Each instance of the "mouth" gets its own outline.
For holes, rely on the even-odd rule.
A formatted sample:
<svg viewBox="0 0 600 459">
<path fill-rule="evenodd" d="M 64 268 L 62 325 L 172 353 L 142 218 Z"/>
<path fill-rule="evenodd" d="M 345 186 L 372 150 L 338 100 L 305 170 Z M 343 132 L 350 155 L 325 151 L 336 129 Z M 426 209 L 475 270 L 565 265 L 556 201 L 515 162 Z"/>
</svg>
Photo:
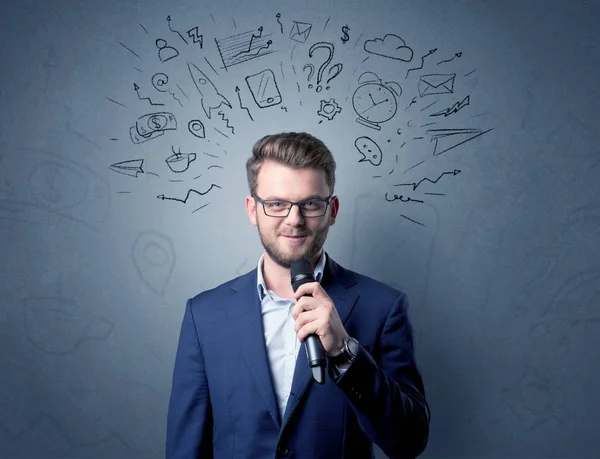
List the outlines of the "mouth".
<svg viewBox="0 0 600 459">
<path fill-rule="evenodd" d="M 287 239 L 297 241 L 301 240 L 307 237 L 307 235 L 306 234 L 302 235 L 287 235 L 283 234 L 285 235 L 281 235 Z"/>
</svg>

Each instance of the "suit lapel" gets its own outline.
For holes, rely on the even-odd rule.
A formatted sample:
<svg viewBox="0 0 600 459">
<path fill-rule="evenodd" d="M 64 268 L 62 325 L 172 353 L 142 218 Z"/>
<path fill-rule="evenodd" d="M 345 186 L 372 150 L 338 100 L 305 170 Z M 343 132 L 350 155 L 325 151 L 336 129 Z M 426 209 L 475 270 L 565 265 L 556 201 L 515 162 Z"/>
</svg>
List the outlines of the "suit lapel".
<svg viewBox="0 0 600 459">
<path fill-rule="evenodd" d="M 228 313 L 232 329 L 232 342 L 237 343 L 241 348 L 256 384 L 258 390 L 267 407 L 270 414 L 276 426 L 280 428 L 281 422 L 265 344 L 264 330 L 262 322 L 261 307 L 257 291 L 257 268 L 241 277 L 232 284 L 231 288 L 237 292 L 233 301 L 229 303 Z"/>
<path fill-rule="evenodd" d="M 327 255 L 327 257 L 321 285 L 333 301 L 341 321 L 344 325 L 359 297 L 357 292 L 348 288 L 357 283 L 353 274 L 343 268 Z M 305 343 L 303 343 L 297 357 L 291 391 L 281 425 L 281 432 L 283 430 L 306 392 L 311 385 L 315 383 L 312 375 L 312 371 L 308 364 Z M 320 390 L 317 383 L 316 390 Z"/>
</svg>

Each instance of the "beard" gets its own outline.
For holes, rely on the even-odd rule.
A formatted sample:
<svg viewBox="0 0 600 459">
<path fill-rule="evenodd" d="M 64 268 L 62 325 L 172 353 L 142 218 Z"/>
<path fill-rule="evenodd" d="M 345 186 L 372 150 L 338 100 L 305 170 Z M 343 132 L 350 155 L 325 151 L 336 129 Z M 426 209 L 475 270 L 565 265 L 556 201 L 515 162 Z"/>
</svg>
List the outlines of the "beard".
<svg viewBox="0 0 600 459">
<path fill-rule="evenodd" d="M 289 269 L 293 262 L 304 259 L 311 260 L 317 255 L 323 246 L 327 236 L 329 228 L 328 226 L 322 229 L 311 230 L 307 228 L 298 228 L 291 234 L 296 235 L 306 235 L 310 240 L 309 245 L 295 250 L 293 254 L 289 255 L 284 254 L 278 245 L 279 232 L 272 236 L 265 235 L 261 230 L 260 224 L 257 220 L 257 226 L 260 239 L 263 246 L 266 252 L 273 261 L 280 266 Z"/>
</svg>

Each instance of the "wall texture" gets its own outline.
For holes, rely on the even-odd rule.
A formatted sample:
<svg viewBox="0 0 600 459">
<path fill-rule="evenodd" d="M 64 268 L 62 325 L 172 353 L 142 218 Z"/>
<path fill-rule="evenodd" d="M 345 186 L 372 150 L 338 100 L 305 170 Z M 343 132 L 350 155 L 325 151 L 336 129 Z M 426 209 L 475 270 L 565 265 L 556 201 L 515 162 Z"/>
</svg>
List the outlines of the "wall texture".
<svg viewBox="0 0 600 459">
<path fill-rule="evenodd" d="M 598 127 L 600 66 L 599 5 L 588 1 L 400 1 L 216 2 L 28 1 L 3 4 L 0 22 L 0 458 L 161 458 L 164 452 L 165 421 L 175 350 L 186 298 L 254 268 L 263 248 L 242 206 L 247 192 L 244 163 L 255 140 L 274 131 L 309 131 L 327 142 L 337 160 L 340 215 L 325 248 L 341 264 L 406 290 L 411 301 L 418 356 L 432 410 L 431 438 L 423 458 L 598 458 L 600 347 L 600 137 Z"/>
</svg>

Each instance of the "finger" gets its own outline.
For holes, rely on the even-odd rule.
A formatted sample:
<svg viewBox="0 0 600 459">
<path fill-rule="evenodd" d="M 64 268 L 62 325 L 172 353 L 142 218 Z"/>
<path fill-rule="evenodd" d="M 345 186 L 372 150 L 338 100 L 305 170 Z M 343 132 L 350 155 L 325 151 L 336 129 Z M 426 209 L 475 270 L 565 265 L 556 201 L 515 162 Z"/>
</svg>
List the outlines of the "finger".
<svg viewBox="0 0 600 459">
<path fill-rule="evenodd" d="M 318 335 L 318 331 L 320 330 L 320 325 L 321 325 L 319 320 L 314 320 L 307 323 L 302 326 L 297 333 L 298 338 L 301 343 L 305 340 L 308 335 L 314 334 Z"/>
<path fill-rule="evenodd" d="M 314 295 L 315 291 L 319 288 L 320 288 L 320 284 L 319 283 L 315 281 L 316 282 L 310 282 L 300 285 L 296 291 L 294 293 L 295 298 L 297 299 L 305 295 L 315 296 Z"/>
<path fill-rule="evenodd" d="M 298 315 L 303 311 L 313 310 L 319 308 L 319 301 L 311 297 L 301 297 L 293 307 L 291 312 L 294 319 L 296 319 Z"/>
<path fill-rule="evenodd" d="M 307 311 L 301 312 L 295 320 L 294 325 L 294 330 L 297 334 L 302 327 L 311 322 L 315 320 L 319 319 L 320 315 L 317 311 L 311 310 L 313 311 Z"/>
</svg>

